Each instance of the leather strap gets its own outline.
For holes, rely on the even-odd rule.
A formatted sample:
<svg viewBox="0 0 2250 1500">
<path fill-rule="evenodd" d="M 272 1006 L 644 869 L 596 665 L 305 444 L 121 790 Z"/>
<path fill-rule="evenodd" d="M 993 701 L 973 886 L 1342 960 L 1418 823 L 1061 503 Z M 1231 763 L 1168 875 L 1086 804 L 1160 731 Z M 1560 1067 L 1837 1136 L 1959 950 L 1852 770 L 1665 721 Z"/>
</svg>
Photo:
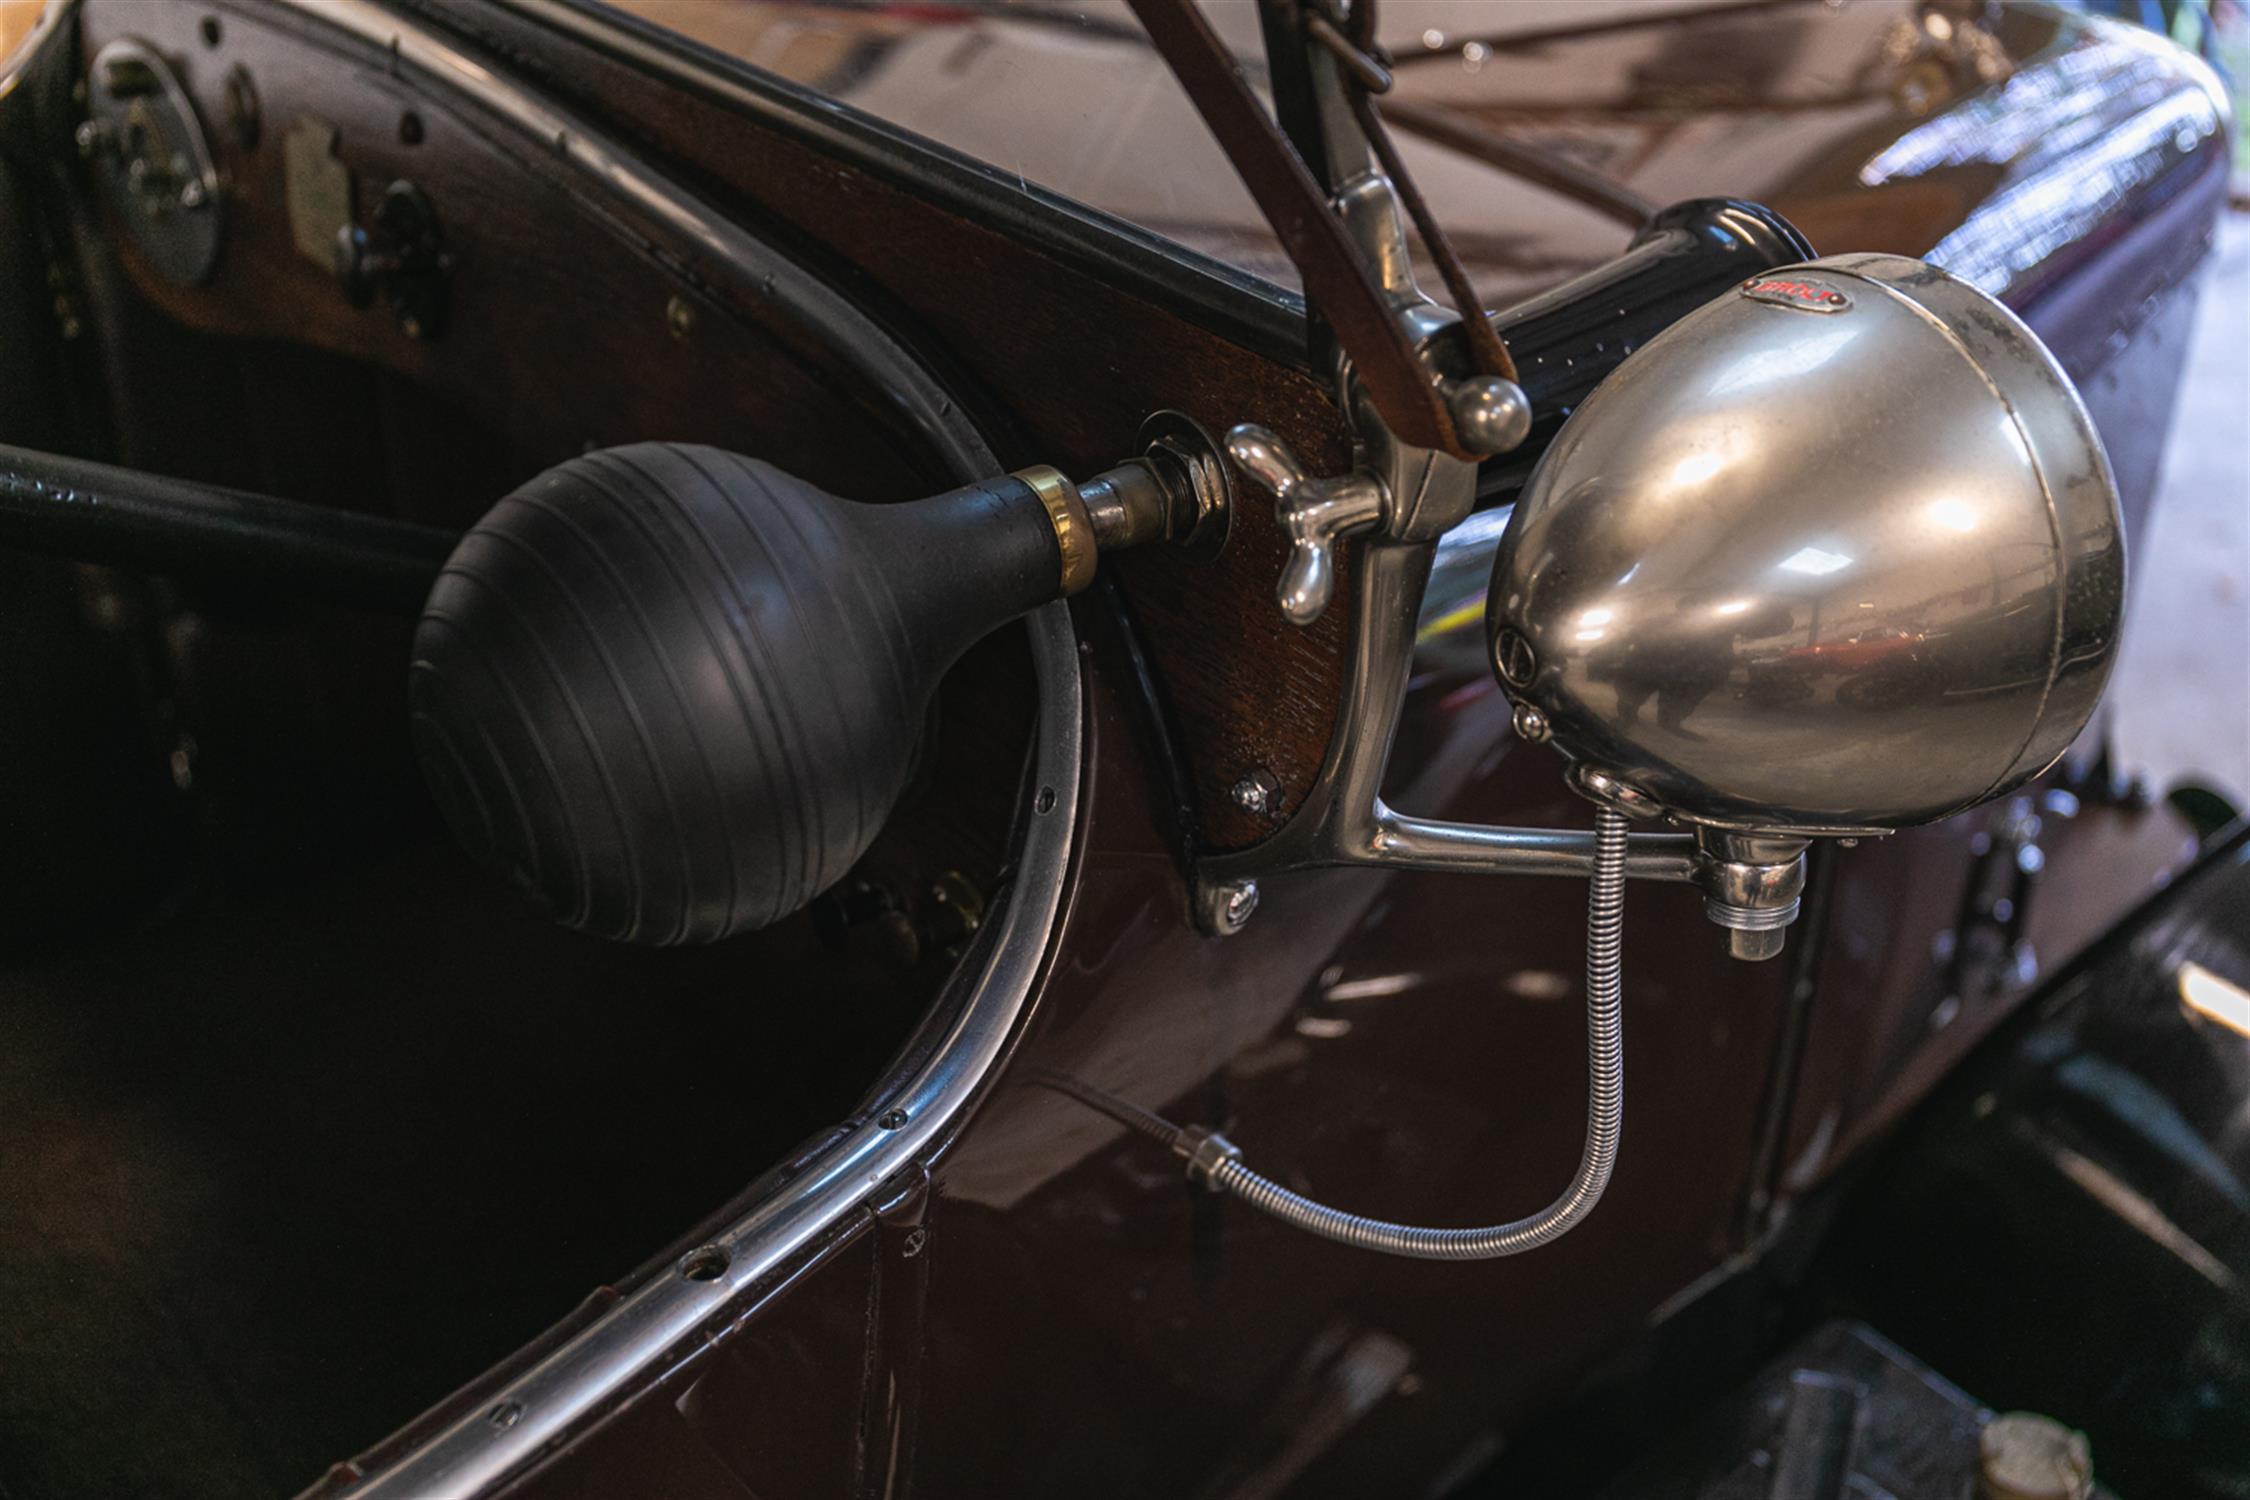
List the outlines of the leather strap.
<svg viewBox="0 0 2250 1500">
<path fill-rule="evenodd" d="M 1462 446 L 1444 401 L 1377 281 L 1298 153 L 1263 106 L 1236 61 L 1213 32 L 1193 0 L 1130 0 L 1133 10 L 1252 195 L 1300 275 L 1305 292 L 1333 328 L 1377 412 L 1404 442 L 1471 460 L 1477 456 Z M 1483 310 L 1463 308 L 1465 321 Z"/>
</svg>

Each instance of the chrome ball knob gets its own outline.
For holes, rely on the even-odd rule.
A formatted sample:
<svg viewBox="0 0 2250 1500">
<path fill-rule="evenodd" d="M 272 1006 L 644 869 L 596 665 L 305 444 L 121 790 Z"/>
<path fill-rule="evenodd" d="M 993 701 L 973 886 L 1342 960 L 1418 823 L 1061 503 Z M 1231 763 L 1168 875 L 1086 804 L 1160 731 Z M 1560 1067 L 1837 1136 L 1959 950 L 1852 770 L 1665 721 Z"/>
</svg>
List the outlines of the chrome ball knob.
<svg viewBox="0 0 2250 1500">
<path fill-rule="evenodd" d="M 1472 451 L 1490 456 L 1514 451 L 1528 437 L 1534 421 L 1530 399 L 1517 383 L 1497 376 L 1486 376 L 1460 381 L 1447 392 L 1448 405 L 1458 433 Z"/>
<path fill-rule="evenodd" d="M 1887 255 L 1833 257 L 1755 278 L 1687 317 L 1627 359 L 1570 419 L 1526 485 L 1496 555 L 1487 630 L 1495 667 L 1512 698 L 1537 710 L 1563 754 L 1685 821 L 1735 829 L 1870 833 L 1939 819 L 2006 792 L 2055 761 L 2093 714 L 2118 638 L 2126 572 L 2116 490 L 2101 444 L 2067 377 L 2027 327 L 1994 299 L 1924 263 Z"/>
</svg>

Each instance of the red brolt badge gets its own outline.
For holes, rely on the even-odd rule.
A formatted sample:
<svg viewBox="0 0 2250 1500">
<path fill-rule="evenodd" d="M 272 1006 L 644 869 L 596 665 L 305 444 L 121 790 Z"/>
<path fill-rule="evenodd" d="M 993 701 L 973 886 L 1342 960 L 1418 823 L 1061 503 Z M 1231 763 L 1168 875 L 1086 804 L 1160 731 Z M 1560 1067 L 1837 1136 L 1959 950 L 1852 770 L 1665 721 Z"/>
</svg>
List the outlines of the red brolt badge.
<svg viewBox="0 0 2250 1500">
<path fill-rule="evenodd" d="M 1841 290 L 1822 280 L 1785 275 L 1763 275 L 1749 278 L 1739 288 L 1742 295 L 1763 302 L 1810 311 L 1828 313 L 1846 311 L 1851 305 L 1849 297 Z"/>
</svg>

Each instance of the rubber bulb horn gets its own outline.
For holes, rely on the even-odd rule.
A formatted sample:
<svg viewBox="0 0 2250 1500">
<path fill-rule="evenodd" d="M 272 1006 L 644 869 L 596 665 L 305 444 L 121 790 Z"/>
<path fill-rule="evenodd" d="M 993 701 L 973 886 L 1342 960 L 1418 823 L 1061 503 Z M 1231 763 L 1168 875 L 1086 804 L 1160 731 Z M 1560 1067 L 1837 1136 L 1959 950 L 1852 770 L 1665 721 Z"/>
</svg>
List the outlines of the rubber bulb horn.
<svg viewBox="0 0 2250 1500">
<path fill-rule="evenodd" d="M 944 673 L 970 645 L 1007 622 L 1087 584 L 1100 547 L 1180 535 L 1225 506 L 1223 465 L 1170 464 L 1151 452 L 1078 486 L 1051 469 L 1026 470 L 908 504 L 874 505 L 842 500 L 760 461 L 705 446 L 642 444 L 592 452 L 549 469 L 500 502 L 457 545 L 432 591 L 414 637 L 409 698 L 416 753 L 445 818 L 467 849 L 563 924 L 602 937 L 647 944 L 707 943 L 778 921 L 839 880 L 868 848 L 901 793 L 930 699 Z"/>
</svg>

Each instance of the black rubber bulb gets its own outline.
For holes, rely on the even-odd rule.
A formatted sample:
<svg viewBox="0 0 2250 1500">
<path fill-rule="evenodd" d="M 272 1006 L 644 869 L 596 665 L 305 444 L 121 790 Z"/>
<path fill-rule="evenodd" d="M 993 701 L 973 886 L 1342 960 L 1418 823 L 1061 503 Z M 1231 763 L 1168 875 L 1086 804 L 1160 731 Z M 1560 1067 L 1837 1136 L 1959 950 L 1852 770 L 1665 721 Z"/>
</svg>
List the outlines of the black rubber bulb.
<svg viewBox="0 0 2250 1500">
<path fill-rule="evenodd" d="M 1009 476 L 915 503 L 881 506 L 844 501 L 757 461 L 708 447 L 647 444 L 592 452 L 545 472 L 499 503 L 458 545 L 431 593 L 415 636 L 409 696 L 417 754 L 445 817 L 473 855 L 525 891 L 557 921 L 599 936 L 652 944 L 711 942 L 788 916 L 845 874 L 871 842 L 900 793 L 929 698 L 944 671 L 979 637 L 1061 593 L 1062 554 L 1047 506 L 1027 482 Z"/>
</svg>

